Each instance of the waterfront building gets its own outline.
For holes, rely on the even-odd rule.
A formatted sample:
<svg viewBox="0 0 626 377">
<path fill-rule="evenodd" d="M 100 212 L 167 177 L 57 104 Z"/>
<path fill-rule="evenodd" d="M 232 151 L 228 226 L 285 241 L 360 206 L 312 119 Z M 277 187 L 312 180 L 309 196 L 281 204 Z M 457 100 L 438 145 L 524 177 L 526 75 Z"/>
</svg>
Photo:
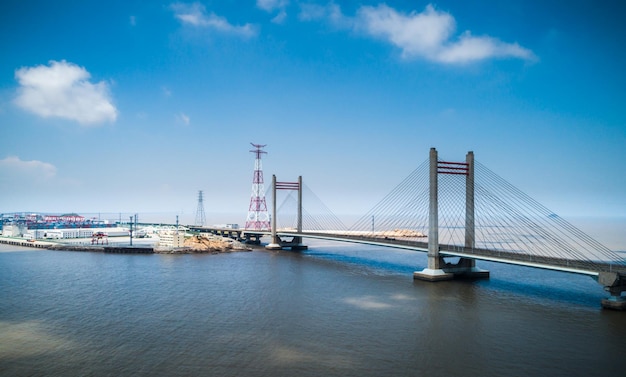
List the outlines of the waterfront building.
<svg viewBox="0 0 626 377">
<path fill-rule="evenodd" d="M 159 241 L 158 245 L 162 248 L 178 248 L 184 246 L 185 236 L 185 231 L 181 231 L 174 229 L 170 229 L 166 230 L 159 231 Z"/>
</svg>

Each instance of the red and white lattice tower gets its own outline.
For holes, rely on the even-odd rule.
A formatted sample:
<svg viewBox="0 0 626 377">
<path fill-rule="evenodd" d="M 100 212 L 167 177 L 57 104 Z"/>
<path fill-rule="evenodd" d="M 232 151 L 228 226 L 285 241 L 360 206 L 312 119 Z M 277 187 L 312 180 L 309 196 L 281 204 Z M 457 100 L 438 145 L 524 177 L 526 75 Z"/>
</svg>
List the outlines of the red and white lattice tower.
<svg viewBox="0 0 626 377">
<path fill-rule="evenodd" d="M 268 153 L 262 150 L 266 145 L 259 145 L 251 143 L 251 145 L 256 149 L 250 151 L 256 155 L 251 197 L 248 214 L 245 226 L 245 229 L 252 230 L 270 230 L 270 222 L 265 197 L 265 192 L 261 158 L 262 154 Z"/>
</svg>

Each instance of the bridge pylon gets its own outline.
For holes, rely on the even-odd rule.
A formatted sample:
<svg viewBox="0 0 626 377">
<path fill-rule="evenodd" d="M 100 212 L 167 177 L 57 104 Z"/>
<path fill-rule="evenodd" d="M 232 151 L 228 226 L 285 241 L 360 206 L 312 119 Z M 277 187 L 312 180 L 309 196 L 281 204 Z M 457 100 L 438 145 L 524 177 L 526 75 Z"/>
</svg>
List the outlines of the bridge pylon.
<svg viewBox="0 0 626 377">
<path fill-rule="evenodd" d="M 465 238 L 464 247 L 472 249 L 475 245 L 474 196 L 474 156 L 472 151 L 467 153 L 465 162 L 453 162 L 439 161 L 436 148 L 431 148 L 429 159 L 429 215 L 428 238 L 428 266 L 424 270 L 414 272 L 414 279 L 419 280 L 433 281 L 450 280 L 456 277 L 469 278 L 489 278 L 489 271 L 480 269 L 475 266 L 475 260 L 470 258 L 460 258 L 457 263 L 446 262 L 440 254 L 439 240 L 438 197 L 438 174 L 454 174 L 466 176 L 465 231 Z"/>
<path fill-rule="evenodd" d="M 272 205 L 271 230 L 271 243 L 265 246 L 267 250 L 280 250 L 286 248 L 291 248 L 291 250 L 306 250 L 308 247 L 302 243 L 302 237 L 298 234 L 302 234 L 302 176 L 299 176 L 297 182 L 278 182 L 276 179 L 276 175 L 272 175 L 272 188 L 273 192 Z M 277 190 L 298 190 L 297 221 L 296 235 L 293 236 L 291 241 L 283 240 L 277 233 Z"/>
</svg>

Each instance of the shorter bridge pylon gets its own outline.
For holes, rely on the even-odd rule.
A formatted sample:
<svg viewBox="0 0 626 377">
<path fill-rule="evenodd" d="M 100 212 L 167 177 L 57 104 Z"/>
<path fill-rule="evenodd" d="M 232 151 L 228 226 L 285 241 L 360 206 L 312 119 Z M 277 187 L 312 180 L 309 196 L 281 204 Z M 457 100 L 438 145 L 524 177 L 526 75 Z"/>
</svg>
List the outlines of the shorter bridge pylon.
<svg viewBox="0 0 626 377">
<path fill-rule="evenodd" d="M 431 148 L 430 152 L 429 167 L 430 172 L 429 183 L 429 215 L 428 238 L 428 265 L 426 269 L 414 272 L 414 279 L 419 280 L 433 281 L 450 280 L 456 277 L 471 278 L 489 278 L 489 271 L 480 269 L 475 266 L 475 260 L 470 258 L 460 258 L 457 263 L 447 263 L 439 253 L 438 214 L 438 174 L 454 174 L 466 176 L 465 234 L 465 248 L 473 248 L 475 243 L 474 198 L 474 156 L 472 151 L 468 152 L 465 162 L 449 162 L 439 161 L 437 152 L 435 148 Z"/>
<path fill-rule="evenodd" d="M 276 175 L 273 175 L 272 180 L 273 199 L 272 206 L 271 231 L 271 243 L 265 246 L 267 250 L 280 250 L 286 248 L 291 248 L 291 250 L 306 250 L 308 247 L 302 243 L 302 215 L 302 176 L 299 176 L 297 182 L 277 182 Z M 293 235 L 290 241 L 282 239 L 277 233 L 277 190 L 298 190 L 297 219 L 297 225 L 296 234 Z"/>
</svg>

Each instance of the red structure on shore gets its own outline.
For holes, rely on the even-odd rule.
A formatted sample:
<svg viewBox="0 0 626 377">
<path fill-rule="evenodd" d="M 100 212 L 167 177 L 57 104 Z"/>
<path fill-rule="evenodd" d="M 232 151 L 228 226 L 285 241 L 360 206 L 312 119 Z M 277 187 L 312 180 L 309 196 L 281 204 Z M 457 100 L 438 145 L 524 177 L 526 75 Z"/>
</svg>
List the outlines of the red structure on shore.
<svg viewBox="0 0 626 377">
<path fill-rule="evenodd" d="M 108 234 L 107 234 L 103 232 L 97 232 L 92 235 L 91 244 L 107 244 L 108 246 Z"/>
<path fill-rule="evenodd" d="M 270 230 L 270 222 L 265 197 L 265 192 L 261 158 L 262 154 L 268 153 L 262 150 L 266 145 L 261 145 L 250 143 L 256 149 L 249 151 L 255 154 L 255 168 L 253 178 L 252 191 L 247 219 L 245 225 L 245 230 Z"/>
</svg>

